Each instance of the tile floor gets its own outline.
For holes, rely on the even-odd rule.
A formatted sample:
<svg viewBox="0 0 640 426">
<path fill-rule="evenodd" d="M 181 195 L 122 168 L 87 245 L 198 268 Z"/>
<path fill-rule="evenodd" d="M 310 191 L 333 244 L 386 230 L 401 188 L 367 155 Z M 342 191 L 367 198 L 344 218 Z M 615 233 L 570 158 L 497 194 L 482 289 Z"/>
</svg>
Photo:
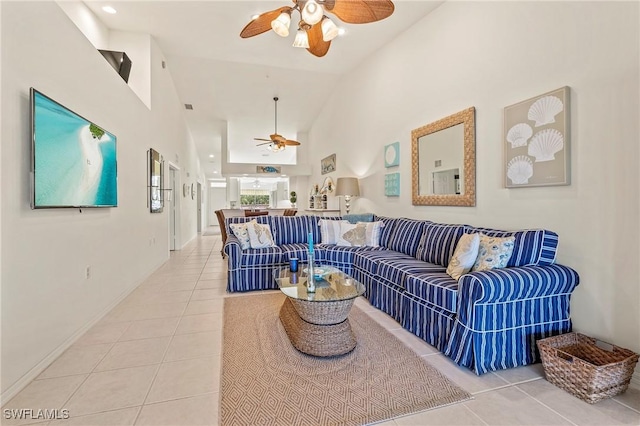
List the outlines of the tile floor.
<svg viewBox="0 0 640 426">
<path fill-rule="evenodd" d="M 225 292 L 226 267 L 220 255 L 220 236 L 200 236 L 181 251 L 173 253 L 168 261 L 74 344 L 3 408 L 64 408 L 69 410 L 71 419 L 36 423 L 40 425 L 218 425 L 219 381 L 223 299 L 227 297 L 242 297 L 242 294 L 229 295 Z M 457 366 L 431 346 L 399 327 L 398 323 L 360 298 L 356 304 L 421 356 L 474 396 L 470 401 L 388 421 L 383 425 L 589 425 L 640 424 L 640 391 L 631 389 L 621 396 L 592 405 L 584 403 L 545 381 L 541 364 L 479 376 Z M 5 419 L 2 415 L 2 425 L 27 424 L 33 423 Z"/>
</svg>

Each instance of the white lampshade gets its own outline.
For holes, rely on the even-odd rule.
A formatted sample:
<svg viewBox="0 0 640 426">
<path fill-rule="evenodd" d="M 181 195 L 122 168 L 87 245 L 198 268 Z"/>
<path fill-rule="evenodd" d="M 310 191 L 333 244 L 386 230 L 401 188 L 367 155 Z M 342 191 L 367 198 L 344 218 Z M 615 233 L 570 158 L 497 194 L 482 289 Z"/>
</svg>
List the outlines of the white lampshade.
<svg viewBox="0 0 640 426">
<path fill-rule="evenodd" d="M 345 177 L 337 179 L 335 196 L 360 196 L 358 179 L 353 177 Z"/>
<path fill-rule="evenodd" d="M 282 37 L 287 37 L 289 34 L 289 28 L 291 20 L 290 13 L 282 12 L 276 19 L 271 22 L 271 27 L 275 33 Z"/>
<path fill-rule="evenodd" d="M 314 25 L 319 22 L 320 22 L 323 16 L 323 10 L 322 6 L 318 4 L 315 0 L 308 0 L 301 12 L 301 16 L 304 21 L 305 22 L 310 25 Z"/>
<path fill-rule="evenodd" d="M 323 39 L 326 42 L 330 41 L 337 37 L 339 33 L 339 29 L 332 20 L 325 16 L 321 25 L 322 29 Z"/>
<path fill-rule="evenodd" d="M 308 36 L 306 30 L 300 29 L 298 29 L 293 45 L 294 47 L 309 48 L 309 43 Z"/>
</svg>

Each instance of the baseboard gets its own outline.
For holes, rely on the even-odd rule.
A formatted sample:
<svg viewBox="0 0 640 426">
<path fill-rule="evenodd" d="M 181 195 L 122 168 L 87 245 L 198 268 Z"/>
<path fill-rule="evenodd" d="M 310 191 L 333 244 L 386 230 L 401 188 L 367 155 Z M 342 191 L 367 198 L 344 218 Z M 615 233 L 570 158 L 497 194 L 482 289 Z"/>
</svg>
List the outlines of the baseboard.
<svg viewBox="0 0 640 426">
<path fill-rule="evenodd" d="M 118 304 L 123 300 L 134 290 L 144 282 L 148 277 L 165 263 L 169 259 L 164 259 L 155 266 L 145 278 L 133 284 L 124 291 L 105 308 L 92 319 L 80 328 L 18 380 L 0 395 L 0 406 L 2 406 L 12 398 L 32 381 L 41 373 L 56 359 L 92 327 L 96 324 Z"/>
<path fill-rule="evenodd" d="M 631 387 L 637 390 L 640 390 L 640 367 L 637 367 L 635 372 L 632 376 L 630 384 L 630 388 Z"/>
</svg>

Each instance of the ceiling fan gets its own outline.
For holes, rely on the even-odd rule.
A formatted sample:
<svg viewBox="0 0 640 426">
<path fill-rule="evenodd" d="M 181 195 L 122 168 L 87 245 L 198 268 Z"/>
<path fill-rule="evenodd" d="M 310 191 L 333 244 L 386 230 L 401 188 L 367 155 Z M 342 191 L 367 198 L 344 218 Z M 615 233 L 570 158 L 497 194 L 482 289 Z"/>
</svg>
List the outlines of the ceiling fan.
<svg viewBox="0 0 640 426">
<path fill-rule="evenodd" d="M 387 18 L 394 12 L 394 3 L 389 0 L 293 0 L 294 6 L 285 6 L 260 14 L 247 24 L 239 35 L 243 38 L 249 38 L 271 30 L 283 37 L 289 36 L 289 28 L 293 11 L 297 11 L 300 15 L 296 36 L 293 46 L 306 48 L 310 53 L 318 57 L 325 56 L 330 47 L 331 42 L 339 33 L 339 29 L 335 24 L 324 12 L 330 13 L 346 23 L 358 24 L 374 22 Z"/>
<path fill-rule="evenodd" d="M 276 152 L 284 150 L 288 146 L 296 146 L 300 145 L 300 142 L 294 140 L 290 140 L 285 138 L 277 133 L 277 103 L 279 99 L 278 97 L 274 97 L 273 99 L 275 103 L 275 129 L 274 134 L 270 134 L 270 139 L 258 138 L 254 138 L 254 140 L 261 141 L 266 141 L 263 143 L 257 144 L 257 146 L 268 145 L 269 149 Z"/>
</svg>

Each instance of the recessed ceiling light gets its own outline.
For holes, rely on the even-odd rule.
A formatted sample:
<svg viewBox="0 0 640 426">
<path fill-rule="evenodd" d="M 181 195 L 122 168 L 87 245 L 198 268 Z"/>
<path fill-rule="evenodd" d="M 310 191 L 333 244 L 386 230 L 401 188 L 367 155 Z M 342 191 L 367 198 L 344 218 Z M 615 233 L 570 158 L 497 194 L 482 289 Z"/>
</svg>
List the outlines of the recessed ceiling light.
<svg viewBox="0 0 640 426">
<path fill-rule="evenodd" d="M 210 158 L 214 158 L 214 154 L 210 154 L 209 157 Z"/>
<path fill-rule="evenodd" d="M 217 171 L 213 171 L 214 175 L 215 174 L 219 173 Z"/>
<path fill-rule="evenodd" d="M 105 6 L 101 9 L 104 11 L 110 14 L 115 14 L 117 13 L 116 9 L 115 9 L 111 6 Z"/>
</svg>

